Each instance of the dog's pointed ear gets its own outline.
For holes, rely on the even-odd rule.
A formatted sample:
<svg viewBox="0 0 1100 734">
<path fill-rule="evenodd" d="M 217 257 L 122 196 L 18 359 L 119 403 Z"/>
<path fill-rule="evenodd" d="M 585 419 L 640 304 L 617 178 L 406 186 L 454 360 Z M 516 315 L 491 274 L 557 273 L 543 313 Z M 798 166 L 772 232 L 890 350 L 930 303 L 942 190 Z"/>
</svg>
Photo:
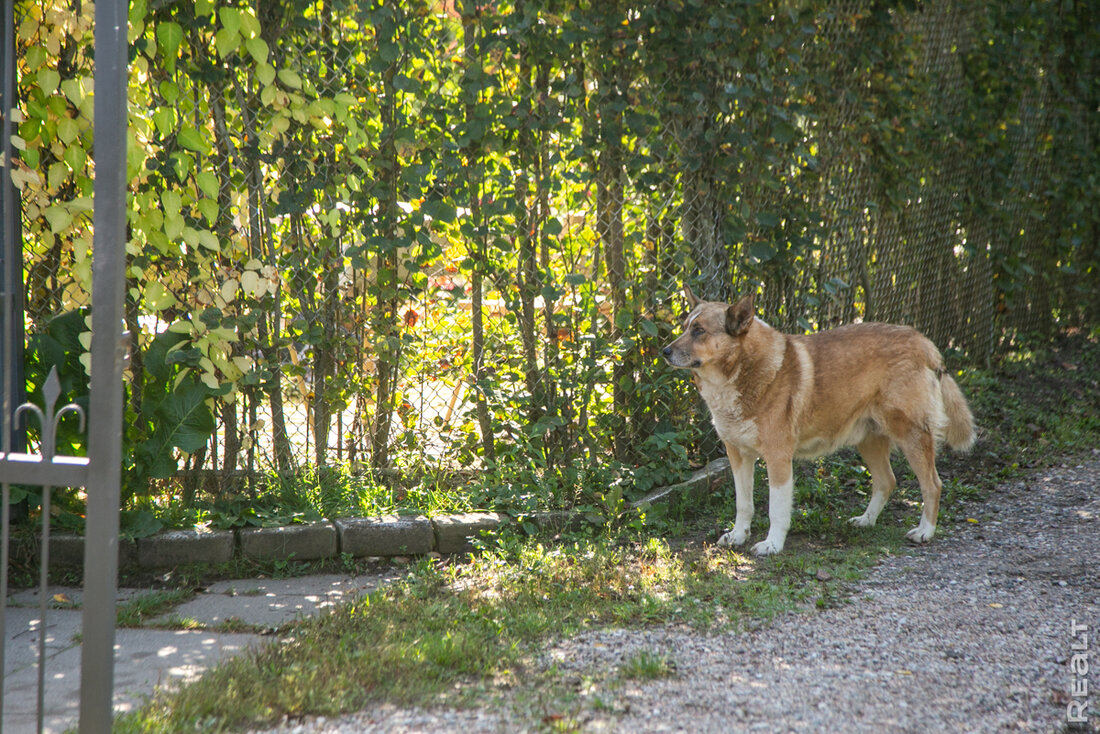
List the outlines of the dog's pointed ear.
<svg viewBox="0 0 1100 734">
<path fill-rule="evenodd" d="M 684 294 L 688 303 L 689 309 L 694 309 L 699 302 L 699 300 L 692 291 L 686 282 L 684 285 Z"/>
<path fill-rule="evenodd" d="M 754 294 L 750 294 L 739 300 L 736 304 L 730 305 L 727 309 L 725 321 L 725 329 L 731 336 L 740 336 L 746 332 L 754 319 Z"/>
</svg>

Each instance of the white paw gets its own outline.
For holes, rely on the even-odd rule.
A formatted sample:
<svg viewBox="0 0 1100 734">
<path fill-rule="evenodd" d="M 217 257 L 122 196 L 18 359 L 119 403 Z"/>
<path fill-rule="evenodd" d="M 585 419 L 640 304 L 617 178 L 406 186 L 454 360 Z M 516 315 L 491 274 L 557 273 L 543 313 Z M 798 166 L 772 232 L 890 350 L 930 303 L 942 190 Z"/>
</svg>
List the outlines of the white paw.
<svg viewBox="0 0 1100 734">
<path fill-rule="evenodd" d="M 922 517 L 918 526 L 909 531 L 906 536 L 911 541 L 917 543 L 925 543 L 931 540 L 935 532 L 936 526 L 930 524 Z"/>
<path fill-rule="evenodd" d="M 771 538 L 767 538 L 753 546 L 752 553 L 758 556 L 763 556 L 772 555 L 780 552 L 783 548 L 783 542 L 777 542 Z"/>
<path fill-rule="evenodd" d="M 736 546 L 740 546 L 744 544 L 748 537 L 748 530 L 737 528 L 735 528 L 725 533 L 718 539 L 717 544 L 724 547 Z"/>
<path fill-rule="evenodd" d="M 865 513 L 861 515 L 849 518 L 848 522 L 852 525 L 858 527 L 874 527 L 876 519 L 870 517 Z"/>
</svg>

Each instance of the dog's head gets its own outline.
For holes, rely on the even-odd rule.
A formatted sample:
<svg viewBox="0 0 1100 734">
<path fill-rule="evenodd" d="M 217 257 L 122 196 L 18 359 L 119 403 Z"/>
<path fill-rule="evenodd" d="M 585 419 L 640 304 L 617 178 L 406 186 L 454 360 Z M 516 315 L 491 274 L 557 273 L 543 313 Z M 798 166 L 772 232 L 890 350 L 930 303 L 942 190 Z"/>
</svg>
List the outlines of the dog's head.
<svg viewBox="0 0 1100 734">
<path fill-rule="evenodd" d="M 732 305 L 714 302 L 700 301 L 686 285 L 685 293 L 690 309 L 683 323 L 683 334 L 661 351 L 670 366 L 695 370 L 705 369 L 709 364 L 727 364 L 735 350 L 736 344 L 748 331 L 754 321 L 754 297 L 751 293 Z"/>
</svg>

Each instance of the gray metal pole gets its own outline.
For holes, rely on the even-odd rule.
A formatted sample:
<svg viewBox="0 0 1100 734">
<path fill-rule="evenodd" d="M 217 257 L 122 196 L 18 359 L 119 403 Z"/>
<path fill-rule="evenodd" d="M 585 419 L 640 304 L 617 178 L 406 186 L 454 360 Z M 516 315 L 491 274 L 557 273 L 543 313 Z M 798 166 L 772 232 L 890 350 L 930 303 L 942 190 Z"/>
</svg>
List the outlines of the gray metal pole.
<svg viewBox="0 0 1100 734">
<path fill-rule="evenodd" d="M 0 113 L 3 119 L 0 128 L 0 152 L 4 159 L 0 172 L 0 269 L 0 454 L 12 451 L 11 422 L 15 397 L 3 375 L 11 374 L 13 357 L 7 345 L 12 341 L 14 296 L 6 285 L 14 280 L 8 274 L 14 267 L 9 253 L 16 223 L 11 218 L 14 193 L 10 175 L 12 166 L 10 157 L 12 125 L 11 117 L 8 111 L 14 98 L 14 8 L 12 0 L 4 0 L 0 45 L 3 51 L 0 63 Z M 0 485 L 0 604 L 7 605 L 8 581 L 10 521 L 10 483 L 4 480 Z M 6 670 L 4 652 L 6 638 L 6 609 L 0 609 L 0 678 Z M 0 683 L 0 728 L 3 724 L 4 695 L 2 683 Z"/>
<path fill-rule="evenodd" d="M 112 730 L 115 632 L 122 427 L 123 315 L 126 222 L 127 40 L 127 0 L 99 0 L 95 7 L 95 163 L 91 369 L 85 561 L 85 584 L 79 733 L 99 734 Z"/>
<path fill-rule="evenodd" d="M 12 161 L 6 161 L 0 185 L 4 187 L 0 200 L 0 216 L 3 222 L 0 244 L 0 291 L 3 295 L 0 311 L 4 318 L 11 317 L 0 341 L 0 363 L 4 368 L 0 373 L 5 396 L 10 399 L 12 410 L 25 400 L 24 375 L 24 303 L 22 277 L 21 209 L 19 195 L 11 178 Z M 3 116 L 2 155 L 14 153 L 10 140 L 15 131 L 14 121 L 4 112 L 17 106 L 15 59 L 14 5 L 12 0 L 4 0 L 3 35 L 0 39 L 3 56 L 0 71 L 3 75 L 0 96 L 0 112 Z M 25 432 L 9 421 L 3 424 L 3 430 L 10 432 L 8 450 L 18 452 L 26 451 Z M 7 512 L 12 508 L 2 505 L 0 512 Z M 16 520 L 25 517 L 25 513 L 16 515 Z"/>
</svg>

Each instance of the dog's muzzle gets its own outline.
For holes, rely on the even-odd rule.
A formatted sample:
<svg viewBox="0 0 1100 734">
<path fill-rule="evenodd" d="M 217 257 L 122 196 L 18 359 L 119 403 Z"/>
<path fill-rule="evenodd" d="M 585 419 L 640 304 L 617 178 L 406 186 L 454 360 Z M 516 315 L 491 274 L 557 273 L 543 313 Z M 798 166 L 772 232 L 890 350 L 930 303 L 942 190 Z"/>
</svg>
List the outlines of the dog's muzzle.
<svg viewBox="0 0 1100 734">
<path fill-rule="evenodd" d="M 663 348 L 661 353 L 668 363 L 674 367 L 692 369 L 701 365 L 697 360 L 692 359 L 679 350 L 674 349 L 672 344 Z"/>
</svg>

